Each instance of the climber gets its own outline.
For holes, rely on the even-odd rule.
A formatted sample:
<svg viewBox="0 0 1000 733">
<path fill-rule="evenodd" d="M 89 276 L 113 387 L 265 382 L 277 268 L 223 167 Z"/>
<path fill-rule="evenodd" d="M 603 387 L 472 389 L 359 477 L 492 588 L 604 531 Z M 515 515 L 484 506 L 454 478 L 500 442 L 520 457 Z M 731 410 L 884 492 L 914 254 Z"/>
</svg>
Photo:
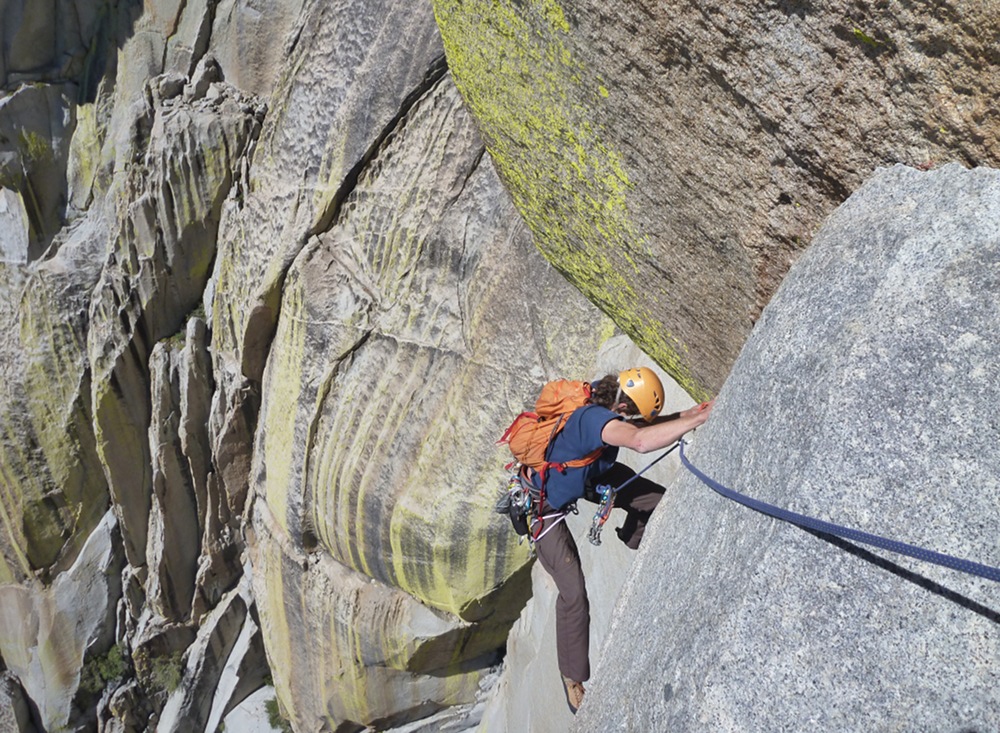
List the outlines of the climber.
<svg viewBox="0 0 1000 733">
<path fill-rule="evenodd" d="M 596 488 L 600 483 L 617 487 L 635 474 L 629 467 L 616 462 L 619 447 L 646 453 L 670 446 L 686 433 L 704 423 L 711 413 L 713 402 L 708 402 L 676 414 L 660 416 L 665 395 L 660 380 L 650 368 L 627 369 L 618 375 L 608 375 L 593 384 L 589 403 L 573 412 L 562 430 L 552 441 L 549 461 L 568 461 L 602 448 L 599 458 L 587 466 L 549 472 L 545 481 L 544 504 L 532 532 L 538 538 L 534 544 L 538 560 L 553 579 L 558 589 L 556 608 L 556 639 L 558 663 L 570 709 L 575 713 L 582 702 L 585 690 L 583 684 L 590 676 L 589 653 L 589 603 L 577 545 L 561 513 L 571 510 L 576 501 L 582 498 L 597 502 Z M 639 476 L 615 496 L 615 505 L 626 512 L 625 524 L 617 529 L 618 538 L 631 549 L 638 548 L 649 517 L 663 495 L 664 487 Z M 536 474 L 533 479 L 537 486 L 542 480 Z"/>
</svg>

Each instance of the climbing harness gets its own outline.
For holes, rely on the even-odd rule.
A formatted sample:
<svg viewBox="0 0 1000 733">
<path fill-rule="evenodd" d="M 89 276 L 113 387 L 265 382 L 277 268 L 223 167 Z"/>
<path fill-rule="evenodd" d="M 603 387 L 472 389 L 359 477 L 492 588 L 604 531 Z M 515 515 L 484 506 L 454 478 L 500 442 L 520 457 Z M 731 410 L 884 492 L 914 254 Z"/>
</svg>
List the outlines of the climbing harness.
<svg viewBox="0 0 1000 733">
<path fill-rule="evenodd" d="M 680 443 L 680 460 L 687 469 L 704 483 L 722 496 L 769 516 L 808 529 L 862 543 L 987 579 L 1000 583 L 1000 569 L 990 566 L 940 553 L 916 546 L 799 514 L 750 497 L 724 486 L 705 474 L 692 464 L 685 454 L 684 446 L 686 442 L 682 439 Z"/>
<path fill-rule="evenodd" d="M 598 485 L 595 490 L 602 497 L 594 517 L 588 536 L 589 541 L 596 546 L 602 545 L 600 535 L 604 525 L 609 517 L 614 504 L 615 495 L 627 485 L 644 474 L 648 470 L 680 446 L 680 441 L 678 441 L 640 471 L 614 488 L 609 485 Z"/>
<path fill-rule="evenodd" d="M 545 504 L 544 490 L 535 486 L 529 473 L 529 467 L 514 463 L 515 468 L 505 484 L 500 490 L 495 506 L 495 511 L 510 518 L 515 531 L 519 536 L 519 544 L 527 539 L 534 554 L 534 545 L 569 514 L 577 514 L 578 510 L 575 502 L 561 510 L 542 514 L 542 508 Z"/>
<path fill-rule="evenodd" d="M 543 515 L 536 515 L 531 521 L 532 531 L 529 536 L 532 547 L 543 537 L 560 522 L 564 521 L 569 514 L 578 514 L 578 509 L 576 503 L 574 502 L 562 510 Z M 545 524 L 551 519 L 555 519 L 547 525 Z M 537 522 L 539 528 L 534 529 Z"/>
<path fill-rule="evenodd" d="M 551 461 L 550 457 L 555 438 L 566 425 L 572 413 L 587 404 L 591 395 L 591 383 L 560 379 L 548 382 L 543 386 L 533 412 L 523 412 L 517 416 L 498 441 L 497 445 L 507 445 L 514 459 L 504 467 L 509 471 L 513 469 L 496 502 L 495 512 L 508 515 L 521 543 L 526 536 L 532 546 L 564 518 L 570 510 L 576 514 L 576 505 L 558 512 L 542 514 L 542 509 L 545 505 L 545 484 L 550 471 L 565 473 L 566 469 L 587 467 L 599 458 L 605 448 L 600 447 L 581 457 L 564 461 Z M 534 478 L 538 479 L 539 486 L 535 486 Z"/>
</svg>

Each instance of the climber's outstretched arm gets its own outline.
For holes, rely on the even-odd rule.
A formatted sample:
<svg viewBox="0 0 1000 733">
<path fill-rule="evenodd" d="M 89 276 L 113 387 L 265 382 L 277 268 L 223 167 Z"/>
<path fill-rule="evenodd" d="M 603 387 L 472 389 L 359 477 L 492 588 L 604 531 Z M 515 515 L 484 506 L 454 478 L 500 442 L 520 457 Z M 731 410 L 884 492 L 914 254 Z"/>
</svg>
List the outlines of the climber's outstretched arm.
<svg viewBox="0 0 1000 733">
<path fill-rule="evenodd" d="M 714 405 L 714 400 L 683 411 L 674 419 L 649 425 L 638 426 L 623 420 L 612 420 L 605 425 L 602 432 L 602 439 L 608 445 L 628 448 L 640 453 L 647 453 L 664 448 L 672 444 L 689 431 L 703 424 L 708 418 Z"/>
</svg>

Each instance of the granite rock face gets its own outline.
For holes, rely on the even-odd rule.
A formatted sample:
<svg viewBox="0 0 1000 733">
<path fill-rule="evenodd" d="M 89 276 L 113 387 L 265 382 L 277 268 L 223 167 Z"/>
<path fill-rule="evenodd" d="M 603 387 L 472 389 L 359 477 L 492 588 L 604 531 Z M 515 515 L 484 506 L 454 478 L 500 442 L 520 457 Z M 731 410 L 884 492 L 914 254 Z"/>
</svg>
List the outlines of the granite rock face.
<svg viewBox="0 0 1000 733">
<path fill-rule="evenodd" d="M 14 201 L 28 224 L 21 261 L 36 261 L 79 210 L 90 205 L 73 198 L 76 175 L 94 176 L 94 161 L 101 159 L 100 144 L 89 144 L 82 151 L 78 142 L 75 156 L 70 151 L 79 122 L 89 131 L 104 127 L 111 110 L 107 97 L 118 70 L 118 50 L 137 29 L 135 23 L 143 8 L 134 0 L 9 0 L 0 5 L 0 187 L 13 194 Z M 85 110 L 83 121 L 77 115 L 81 109 Z M 146 76 L 136 80 L 140 88 Z M 139 90 L 134 87 L 129 90 L 130 96 Z"/>
<path fill-rule="evenodd" d="M 640 357 L 600 351 L 624 329 L 695 398 L 715 390 L 775 285 L 823 217 L 880 163 L 993 162 L 993 119 L 980 109 L 997 82 L 988 72 L 995 18 L 977 3 L 929 8 L 675 3 L 654 9 L 634 0 L 562 9 L 555 1 L 482 3 L 294 0 L 0 0 L 0 590 L 1 720 L 53 730 L 210 731 L 254 689 L 270 688 L 295 730 L 462 730 L 474 725 L 523 727 L 516 698 L 530 691 L 562 699 L 547 657 L 519 669 L 516 639 L 505 671 L 495 666 L 532 582 L 529 557 L 491 507 L 507 456 L 492 443 L 547 378 L 594 376 Z M 598 556 L 596 576 L 620 578 L 624 561 Z M 612 617 L 610 590 L 594 599 L 602 634 Z M 518 624 L 544 646 L 549 616 Z M 550 590 L 535 572 L 540 611 Z"/>
<path fill-rule="evenodd" d="M 387 725 L 436 714 L 467 724 L 529 589 L 527 554 L 491 509 L 504 457 L 492 441 L 547 376 L 590 373 L 595 353 L 615 327 L 542 260 L 491 164 L 475 126 L 448 74 L 433 13 L 381 2 L 283 3 L 262 11 L 251 2 L 108 5 L 115 33 L 98 33 L 87 48 L 89 94 L 68 93 L 41 70 L 27 85 L 16 79 L 0 105 L 0 130 L 31 128 L 59 154 L 47 158 L 57 205 L 40 218 L 26 202 L 37 187 L 22 146 L 3 148 L 3 236 L 0 359 L 6 399 L 0 412 L 0 481 L 4 520 L 0 534 L 0 610 L 8 619 L 0 648 L 11 677 L 9 712 L 47 730 L 215 730 L 228 711 L 271 676 L 282 711 L 299 730 Z M 52 595 L 73 573 L 106 599 L 46 641 Z M 113 565 L 75 570 L 89 537 L 113 517 Z M 36 221 L 44 221 L 51 236 L 39 239 Z"/>
<path fill-rule="evenodd" d="M 45 730 L 74 729 L 83 723 L 77 707 L 93 706 L 95 689 L 89 688 L 85 660 L 97 657 L 108 649 L 115 637 L 116 605 L 121 592 L 121 572 L 123 561 L 120 538 L 114 517 L 109 511 L 86 540 L 74 564 L 47 586 L 37 582 L 0 585 L 0 611 L 3 621 L 0 637 L 0 650 L 6 667 L 20 682 L 24 695 L 37 709 L 37 719 L 28 712 L 27 719 L 41 724 Z M 13 710 L 19 721 L 25 719 L 25 699 L 18 702 L 15 696 Z"/>
<path fill-rule="evenodd" d="M 778 2 L 606 0 L 520 2 L 516 0 L 434 0 L 435 9 L 457 85 L 478 120 L 498 170 L 546 257 L 693 394 L 716 393 L 758 316 L 791 263 L 809 243 L 820 222 L 880 165 L 936 166 L 949 161 L 997 167 L 1000 163 L 999 124 L 990 111 L 998 90 L 995 49 L 1000 23 L 992 0 L 937 3 Z"/>
<path fill-rule="evenodd" d="M 482 672 L 497 662 L 496 652 L 527 597 L 526 549 L 491 510 L 505 458 L 494 444 L 506 418 L 520 410 L 545 375 L 580 372 L 588 367 L 611 328 L 554 271 L 544 268 L 483 150 L 475 128 L 447 76 L 420 97 L 374 155 L 328 231 L 310 239 L 285 276 L 278 323 L 261 389 L 261 410 L 251 471 L 255 588 L 276 688 L 300 730 L 316 730 L 329 721 L 383 727 L 476 699 Z M 535 291 L 559 295 L 549 304 L 532 304 Z"/>
<path fill-rule="evenodd" d="M 952 166 L 926 173 L 899 166 L 881 171 L 831 216 L 769 304 L 722 390 L 713 419 L 699 432 L 689 454 L 695 465 L 722 484 L 793 511 L 995 567 L 1000 566 L 997 544 L 997 439 L 1000 254 L 1000 173 Z M 996 625 L 999 612 L 995 582 L 905 557 L 815 535 L 726 501 L 686 473 L 672 489 L 687 499 L 672 511 L 655 516 L 618 607 L 603 661 L 573 730 L 964 730 L 994 730 L 1000 724 Z"/>
<path fill-rule="evenodd" d="M 5 671 L 0 674 L 0 723 L 5 731 L 13 733 L 31 733 L 35 730 L 32 720 L 28 700 L 16 676 L 12 673 Z"/>
</svg>

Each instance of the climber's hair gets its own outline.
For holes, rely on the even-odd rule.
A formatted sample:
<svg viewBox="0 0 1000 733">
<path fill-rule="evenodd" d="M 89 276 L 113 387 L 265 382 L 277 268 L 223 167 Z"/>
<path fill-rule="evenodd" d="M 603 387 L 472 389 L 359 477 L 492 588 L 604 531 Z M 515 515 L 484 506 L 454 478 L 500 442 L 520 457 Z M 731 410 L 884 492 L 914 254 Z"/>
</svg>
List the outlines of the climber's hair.
<svg viewBox="0 0 1000 733">
<path fill-rule="evenodd" d="M 590 403 L 612 409 L 618 404 L 623 402 L 626 406 L 626 415 L 636 415 L 640 412 L 634 401 L 620 390 L 618 375 L 609 374 L 592 384 Z"/>
</svg>

